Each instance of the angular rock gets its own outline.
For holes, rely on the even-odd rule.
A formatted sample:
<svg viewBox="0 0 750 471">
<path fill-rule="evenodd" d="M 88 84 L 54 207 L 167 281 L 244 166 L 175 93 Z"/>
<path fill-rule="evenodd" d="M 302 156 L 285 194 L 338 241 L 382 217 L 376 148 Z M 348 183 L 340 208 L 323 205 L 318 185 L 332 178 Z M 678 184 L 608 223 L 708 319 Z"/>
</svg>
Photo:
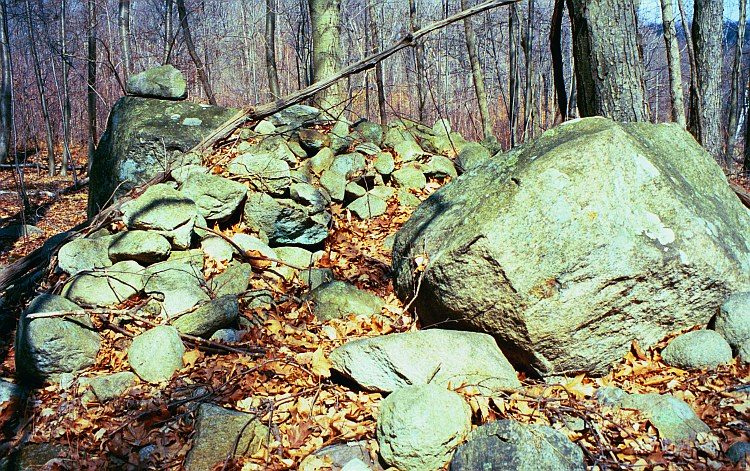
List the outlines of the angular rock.
<svg viewBox="0 0 750 471">
<path fill-rule="evenodd" d="M 234 262 L 229 265 L 224 272 L 217 275 L 209 282 L 209 288 L 216 298 L 227 295 L 239 295 L 248 289 L 250 278 L 252 275 L 252 266 L 248 263 L 240 263 Z"/>
<path fill-rule="evenodd" d="M 163 298 L 157 303 L 158 309 L 157 314 L 161 313 L 170 317 L 211 299 L 202 288 L 205 282 L 201 271 L 202 267 L 202 251 L 201 254 L 201 265 L 193 264 L 190 259 L 174 259 L 152 265 L 145 270 L 144 277 L 144 290 L 147 295 L 159 295 Z"/>
<path fill-rule="evenodd" d="M 343 175 L 348 179 L 350 179 L 356 175 L 364 171 L 366 167 L 366 162 L 364 156 L 358 152 L 354 152 L 336 156 L 331 166 L 330 170 Z"/>
<path fill-rule="evenodd" d="M 157 184 L 150 187 L 138 198 L 123 205 L 123 221 L 129 229 L 138 229 L 158 231 L 170 239 L 177 248 L 185 248 L 189 247 L 194 224 L 198 213 L 198 209 L 194 202 L 167 184 Z"/>
<path fill-rule="evenodd" d="M 122 302 L 143 289 L 143 267 L 133 260 L 118 262 L 105 270 L 82 274 L 67 281 L 61 292 L 63 296 L 76 303 L 86 306 L 110 306 Z"/>
<path fill-rule="evenodd" d="M 395 169 L 395 161 L 393 157 L 390 153 L 386 152 L 378 153 L 374 161 L 374 167 L 377 172 L 383 175 L 390 175 Z"/>
<path fill-rule="evenodd" d="M 204 403 L 199 406 L 195 428 L 196 432 L 193 445 L 185 460 L 185 471 L 204 471 L 213 469 L 215 465 L 221 463 L 234 452 L 236 456 L 250 456 L 260 450 L 268 435 L 268 430 L 254 414 L 230 410 L 212 404 Z"/>
<path fill-rule="evenodd" d="M 399 187 L 407 189 L 414 189 L 418 190 L 423 189 L 426 185 L 426 177 L 421 171 L 413 167 L 405 167 L 392 172 L 392 177 Z"/>
<path fill-rule="evenodd" d="M 9 403 L 16 406 L 24 395 L 24 388 L 14 383 L 4 380 L 0 380 L 0 403 L 3 407 L 7 407 Z"/>
<path fill-rule="evenodd" d="M 271 121 L 267 120 L 262 120 L 258 122 L 254 128 L 255 132 L 261 135 L 273 135 L 276 131 L 276 127 Z"/>
<path fill-rule="evenodd" d="M 171 250 L 171 246 L 168 240 L 158 233 L 149 231 L 134 230 L 132 231 L 127 231 L 111 236 L 109 247 L 109 257 L 112 261 L 117 262 L 127 260 L 133 260 L 142 264 L 146 265 L 164 260 L 168 257 Z"/>
<path fill-rule="evenodd" d="M 304 272 L 318 261 L 323 256 L 319 253 L 314 253 L 306 249 L 299 247 L 275 247 L 278 259 L 284 262 L 299 268 Z M 280 265 L 276 270 L 283 278 L 290 280 L 298 273 L 302 275 L 301 271 L 289 266 Z"/>
<path fill-rule="evenodd" d="M 331 149 L 326 147 L 322 149 L 309 160 L 310 170 L 317 175 L 319 175 L 326 170 L 330 169 L 334 159 L 334 154 Z"/>
<path fill-rule="evenodd" d="M 405 387 L 393 392 L 380 403 L 380 415 L 377 421 L 377 438 L 383 460 L 388 464 L 402 471 L 439 470 L 449 462 L 456 446 L 461 443 L 471 430 L 471 409 L 461 396 L 436 385 L 428 384 Z"/>
<path fill-rule="evenodd" d="M 377 185 L 369 191 L 369 194 L 376 196 L 386 201 L 390 199 L 394 195 L 395 191 L 392 187 L 381 185 Z"/>
<path fill-rule="evenodd" d="M 333 470 L 350 471 L 385 471 L 379 462 L 372 460 L 370 453 L 370 447 L 366 440 L 361 441 L 340 443 L 324 447 L 305 459 L 300 464 L 300 471 L 312 470 L 315 462 L 320 459 L 329 461 Z"/>
<path fill-rule="evenodd" d="M 246 234 L 239 233 L 232 236 L 232 241 L 240 247 L 245 252 L 257 252 L 261 255 L 270 259 L 277 259 L 278 257 L 275 250 L 271 248 L 265 243 L 256 237 Z"/>
<path fill-rule="evenodd" d="M 91 218 L 107 204 L 113 202 L 134 188 L 154 178 L 158 173 L 187 164 L 200 164 L 200 155 L 187 153 L 223 123 L 235 114 L 237 110 L 186 102 L 179 102 L 133 97 L 123 97 L 115 105 L 110 113 L 107 128 L 97 147 L 90 175 L 88 214 Z M 199 119 L 200 125 L 188 125 L 185 121 L 189 118 Z"/>
<path fill-rule="evenodd" d="M 194 174 L 206 174 L 208 169 L 202 165 L 194 164 L 188 164 L 176 168 L 172 170 L 171 175 L 174 180 L 179 184 L 184 183 L 187 179 L 189 177 Z"/>
<path fill-rule="evenodd" d="M 402 141 L 394 146 L 394 150 L 399 157 L 402 162 L 409 162 L 415 160 L 424 154 L 424 152 L 420 146 L 414 141 L 410 139 Z"/>
<path fill-rule="evenodd" d="M 132 369 L 141 379 L 150 383 L 159 383 L 169 380 L 175 372 L 183 367 L 182 357 L 185 352 L 184 346 L 176 328 L 172 326 L 161 325 L 148 330 L 134 338 L 127 354 L 128 361 Z"/>
<path fill-rule="evenodd" d="M 180 100 L 186 98 L 187 94 L 185 78 L 181 72 L 170 64 L 152 68 L 129 77 L 126 86 L 126 90 L 128 94 L 142 97 L 175 100 Z"/>
<path fill-rule="evenodd" d="M 214 341 L 218 341 L 226 343 L 236 343 L 242 341 L 243 331 L 238 330 L 229 328 L 220 329 L 215 332 L 211 335 L 210 340 Z"/>
<path fill-rule="evenodd" d="M 737 466 L 738 464 L 742 464 L 750 462 L 750 443 L 746 442 L 736 442 L 727 449 L 726 454 L 727 458 L 731 461 L 733 465 Z"/>
<path fill-rule="evenodd" d="M 622 399 L 618 405 L 622 408 L 638 410 L 648 419 L 657 430 L 661 437 L 672 442 L 686 442 L 695 440 L 698 434 L 710 432 L 710 428 L 699 418 L 688 404 L 681 400 L 670 395 L 652 394 L 631 394 Z"/>
<path fill-rule="evenodd" d="M 382 145 L 385 147 L 395 149 L 396 145 L 406 140 L 414 141 L 414 137 L 404 129 L 398 126 L 392 124 L 386 131 L 383 140 Z"/>
<path fill-rule="evenodd" d="M 218 261 L 228 261 L 232 259 L 235 249 L 232 245 L 221 237 L 215 236 L 210 236 L 205 238 L 201 242 L 201 250 L 209 257 Z"/>
<path fill-rule="evenodd" d="M 384 135 L 382 126 L 372 122 L 368 121 L 362 121 L 355 126 L 354 129 L 361 134 L 366 141 L 372 143 L 376 145 L 380 145 L 383 139 L 383 135 Z"/>
<path fill-rule="evenodd" d="M 383 300 L 375 295 L 357 288 L 347 283 L 339 281 L 334 281 L 322 285 L 311 292 L 310 296 L 315 306 L 314 311 L 317 318 L 324 321 L 336 318 L 343 318 L 351 314 L 358 316 L 371 316 L 379 314 L 384 304 Z"/>
<path fill-rule="evenodd" d="M 562 124 L 500 160 L 492 160 L 445 186 L 420 205 L 395 238 L 394 263 L 396 293 L 404 300 L 413 298 L 418 278 L 422 281 L 415 305 L 424 325 L 446 321 L 494 335 L 509 360 L 542 376 L 582 372 L 606 373 L 611 363 L 625 355 L 634 339 L 643 347 L 652 346 L 671 331 L 707 323 L 730 293 L 741 291 L 750 284 L 750 215 L 733 194 L 720 168 L 689 134 L 677 126 L 640 123 L 619 124 L 604 118 L 588 118 Z M 423 274 L 415 275 L 413 260 L 424 252 L 430 262 Z"/>
<path fill-rule="evenodd" d="M 247 194 L 247 187 L 240 183 L 219 176 L 200 173 L 196 173 L 189 176 L 181 186 L 180 191 L 197 205 L 199 213 L 208 220 L 219 220 L 229 217 L 237 210 Z"/>
<path fill-rule="evenodd" d="M 345 188 L 345 199 L 355 199 L 363 196 L 368 192 L 362 186 L 355 182 L 348 182 Z"/>
<path fill-rule="evenodd" d="M 327 190 L 332 200 L 337 201 L 343 201 L 345 196 L 345 191 L 347 183 L 347 179 L 345 175 L 333 170 L 328 170 L 323 172 L 320 178 L 320 185 L 326 190 Z"/>
<path fill-rule="evenodd" d="M 367 219 L 379 216 L 385 213 L 387 209 L 387 204 L 384 200 L 377 196 L 372 194 L 367 194 L 351 202 L 346 208 L 353 212 L 361 219 Z"/>
<path fill-rule="evenodd" d="M 322 212 L 327 208 L 330 203 L 330 199 L 319 190 L 313 186 L 307 183 L 293 183 L 290 188 L 290 196 L 292 200 L 301 205 L 310 207 L 311 211 L 314 213 Z"/>
<path fill-rule="evenodd" d="M 328 226 L 332 216 L 326 211 L 318 211 L 314 208 L 303 206 L 290 199 L 274 199 L 263 193 L 250 193 L 244 209 L 245 220 L 253 230 L 261 230 L 268 235 L 270 243 L 276 245 L 315 245 L 325 240 L 328 234 Z"/>
<path fill-rule="evenodd" d="M 65 454 L 66 449 L 56 444 L 44 442 L 38 443 L 29 442 L 23 445 L 21 449 L 12 456 L 11 463 L 9 469 L 13 471 L 29 471 L 47 469 L 55 465 L 50 463 L 48 468 L 49 462 Z"/>
<path fill-rule="evenodd" d="M 369 156 L 373 156 L 381 152 L 381 149 L 377 145 L 368 142 L 364 142 L 356 146 L 354 150 L 359 153 Z"/>
<path fill-rule="evenodd" d="M 100 336 L 93 330 L 89 315 L 84 315 L 66 318 L 57 317 L 29 319 L 30 314 L 59 311 L 79 311 L 81 307 L 60 296 L 43 294 L 34 298 L 26 310 L 22 313 L 15 339 L 15 358 L 16 372 L 20 379 L 33 385 L 38 385 L 60 373 L 72 373 L 94 364 L 100 347 Z"/>
<path fill-rule="evenodd" d="M 330 146 L 330 138 L 326 135 L 315 129 L 299 129 L 299 141 L 300 145 L 309 155 L 313 155 L 322 149 L 322 148 Z"/>
<path fill-rule="evenodd" d="M 208 338 L 216 331 L 230 326 L 236 323 L 239 313 L 239 304 L 236 296 L 232 295 L 228 295 L 213 300 L 207 303 L 202 305 L 192 312 L 187 313 L 172 321 L 172 325 L 181 333 L 201 337 Z"/>
<path fill-rule="evenodd" d="M 446 177 L 457 178 L 458 174 L 452 160 L 442 155 L 434 155 L 428 162 L 424 171 L 425 175 L 433 175 L 439 177 Z"/>
<path fill-rule="evenodd" d="M 253 190 L 274 194 L 281 194 L 288 188 L 291 183 L 291 178 L 290 169 L 288 163 L 274 157 L 269 154 L 256 154 L 248 153 L 243 154 L 236 158 L 229 164 L 227 168 L 230 174 L 244 176 Z"/>
<path fill-rule="evenodd" d="M 522 386 L 513 368 L 489 335 L 479 333 L 433 329 L 388 335 L 350 341 L 335 349 L 330 355 L 330 360 L 336 370 L 353 380 L 365 389 L 380 392 L 390 392 L 406 386 L 426 383 L 455 388 L 462 386 L 474 387 L 484 395 L 492 395 Z"/>
<path fill-rule="evenodd" d="M 401 206 L 410 207 L 415 207 L 415 208 L 421 204 L 421 200 L 416 196 L 408 191 L 407 189 L 402 188 L 398 190 L 397 196 L 398 201 Z"/>
<path fill-rule="evenodd" d="M 331 269 L 327 268 L 311 268 L 303 271 L 299 273 L 299 278 L 302 283 L 306 284 L 309 288 L 313 290 L 325 283 L 328 283 L 334 280 L 334 275 Z"/>
<path fill-rule="evenodd" d="M 461 173 L 467 172 L 489 161 L 492 156 L 490 152 L 486 147 L 479 143 L 468 143 L 459 153 L 456 159 L 456 165 Z"/>
<path fill-rule="evenodd" d="M 750 339 L 750 292 L 734 293 L 722 304 L 719 312 L 714 322 L 714 329 L 724 337 L 733 349 L 737 350 L 744 343 Z"/>
<path fill-rule="evenodd" d="M 96 400 L 102 403 L 120 397 L 125 391 L 136 383 L 137 379 L 136 375 L 128 371 L 116 373 L 88 378 L 81 378 L 78 383 L 80 387 L 90 389 L 84 395 L 84 402 L 88 402 Z"/>
<path fill-rule="evenodd" d="M 584 455 L 580 447 L 572 442 L 563 434 L 548 426 L 536 425 L 527 425 L 511 420 L 497 420 L 481 426 L 470 433 L 467 442 L 458 447 L 450 465 L 450 471 L 499 470 L 530 471 L 585 471 Z"/>
<path fill-rule="evenodd" d="M 293 105 L 280 111 L 268 118 L 269 121 L 276 126 L 286 126 L 293 129 L 302 127 L 305 125 L 309 125 L 327 121 L 324 117 L 324 114 L 318 109 L 314 107 L 305 105 Z"/>
<path fill-rule="evenodd" d="M 750 339 L 741 344 L 738 350 L 738 357 L 740 361 L 746 363 L 750 363 Z"/>
<path fill-rule="evenodd" d="M 58 267 L 65 272 L 71 275 L 74 275 L 84 271 L 90 271 L 105 268 L 111 266 L 112 262 L 109 257 L 108 250 L 111 239 L 108 237 L 98 238 L 99 239 L 81 238 L 75 239 L 62 246 L 58 252 Z"/>
<path fill-rule="evenodd" d="M 709 330 L 697 330 L 680 335 L 672 340 L 665 349 L 661 352 L 664 362 L 669 365 L 684 369 L 713 369 L 720 365 L 730 363 L 732 359 L 732 349 L 725 339 L 719 333 Z"/>
</svg>

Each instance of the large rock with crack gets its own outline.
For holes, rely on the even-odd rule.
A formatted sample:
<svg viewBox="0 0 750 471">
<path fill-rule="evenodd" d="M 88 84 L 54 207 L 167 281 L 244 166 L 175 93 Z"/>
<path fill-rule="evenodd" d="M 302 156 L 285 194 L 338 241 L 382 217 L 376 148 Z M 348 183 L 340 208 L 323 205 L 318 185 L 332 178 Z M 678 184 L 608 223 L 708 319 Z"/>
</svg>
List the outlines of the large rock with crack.
<svg viewBox="0 0 750 471">
<path fill-rule="evenodd" d="M 499 159 L 492 159 L 437 192 L 418 208 L 396 237 L 393 262 L 398 296 L 409 301 L 421 283 L 414 305 L 424 325 L 439 323 L 494 334 L 508 359 L 543 376 L 584 371 L 600 373 L 629 350 L 632 340 L 649 347 L 669 332 L 707 322 L 730 293 L 744 289 L 750 280 L 750 216 L 728 186 L 721 169 L 687 132 L 674 125 L 619 124 L 604 118 L 589 118 L 566 123 Z M 421 263 L 426 266 L 423 272 L 415 268 Z"/>
<path fill-rule="evenodd" d="M 187 153 L 223 123 L 235 114 L 237 110 L 194 103 L 135 97 L 123 97 L 116 103 L 111 112 L 106 130 L 99 143 L 92 164 L 88 205 L 88 213 L 90 218 L 113 200 L 122 196 L 132 189 L 150 180 L 160 173 L 190 163 L 200 163 L 200 156 Z"/>
</svg>

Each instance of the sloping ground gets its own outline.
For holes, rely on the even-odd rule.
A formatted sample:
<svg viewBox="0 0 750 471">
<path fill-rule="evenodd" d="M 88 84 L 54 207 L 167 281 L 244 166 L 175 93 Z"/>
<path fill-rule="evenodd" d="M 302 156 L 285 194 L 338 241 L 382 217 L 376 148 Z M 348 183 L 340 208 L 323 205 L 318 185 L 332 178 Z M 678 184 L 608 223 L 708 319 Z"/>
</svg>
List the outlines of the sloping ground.
<svg viewBox="0 0 750 471">
<path fill-rule="evenodd" d="M 36 391 L 20 408 L 21 417 L 5 424 L 11 447 L 27 436 L 33 442 L 50 442 L 60 446 L 56 469 L 128 469 L 180 469 L 191 444 L 197 407 L 206 402 L 256 414 L 271 428 L 266 447 L 252 458 L 226 462 L 216 469 L 299 469 L 303 460 L 323 445 L 367 439 L 371 454 L 376 453 L 375 426 L 381 394 L 358 391 L 353 385 L 331 375 L 326 357 L 332 349 L 351 339 L 412 330 L 419 327 L 395 296 L 388 278 L 390 255 L 383 242 L 409 217 L 409 210 L 391 199 L 385 215 L 363 222 L 339 206 L 334 206 L 334 232 L 326 241 L 324 258 L 317 265 L 332 268 L 336 277 L 382 296 L 388 302 L 381 318 L 350 318 L 319 323 L 304 300 L 306 289 L 300 283 L 279 281 L 263 271 L 264 262 L 257 262 L 250 287 L 273 290 L 277 303 L 273 311 L 243 311 L 244 317 L 261 319 L 236 348 L 262 346 L 267 353 L 259 359 L 241 353 L 187 349 L 184 367 L 165 388 L 139 383 L 122 397 L 105 404 L 82 402 L 82 391 L 74 386 L 51 386 Z M 724 452 L 730 444 L 750 438 L 750 366 L 734 363 L 711 372 L 688 372 L 663 365 L 657 352 L 666 342 L 645 353 L 636 346 L 605 378 L 591 378 L 583 376 L 562 380 L 560 385 L 547 385 L 524 380 L 525 391 L 490 399 L 465 394 L 474 412 L 474 425 L 500 418 L 511 418 L 520 422 L 552 424 L 584 448 L 587 465 L 598 469 L 732 469 Z M 653 426 L 634 411 L 603 409 L 593 397 L 602 386 L 618 386 L 629 392 L 668 392 L 688 402 L 719 438 L 699 437 L 700 445 L 680 450 L 662 445 Z M 110 329 L 101 329 L 103 344 L 95 367 L 82 372 L 82 376 L 129 370 L 124 354 L 129 338 L 149 328 L 148 323 L 135 321 Z M 57 216 L 66 210 L 85 207 L 85 197 L 81 194 L 51 205 L 46 217 L 59 218 L 60 227 L 76 223 L 74 216 Z M 6 257 L 16 257 L 28 251 L 37 240 L 17 242 Z M 12 350 L 2 363 L 2 377 L 14 377 Z M 223 270 L 221 263 L 208 259 L 204 268 L 207 275 Z M 307 458 L 305 469 L 329 469 L 324 461 Z M 215 162 L 225 162 L 233 151 L 230 146 L 214 155 Z M 433 181 L 418 195 L 422 200 L 438 187 L 440 182 Z M 59 280 L 52 277 L 43 288 L 50 288 Z M 227 235 L 244 228 L 237 226 L 224 231 Z M 7 421 L 12 411 L 4 410 L 2 415 Z M 139 303 L 133 299 L 123 309 Z M 104 327 L 95 315 L 96 327 Z"/>
</svg>

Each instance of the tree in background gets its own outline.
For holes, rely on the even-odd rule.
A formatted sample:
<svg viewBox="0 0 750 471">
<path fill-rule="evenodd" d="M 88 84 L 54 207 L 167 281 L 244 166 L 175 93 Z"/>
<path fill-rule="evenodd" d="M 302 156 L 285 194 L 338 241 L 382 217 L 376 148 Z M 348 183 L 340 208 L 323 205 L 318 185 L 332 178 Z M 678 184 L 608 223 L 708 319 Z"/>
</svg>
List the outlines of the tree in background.
<svg viewBox="0 0 750 471">
<path fill-rule="evenodd" d="M 341 0 L 309 0 L 313 48 L 312 54 L 313 74 L 313 82 L 317 82 L 332 76 L 340 67 L 339 55 L 340 43 Z M 344 95 L 340 84 L 336 84 L 318 93 L 313 100 L 314 105 L 337 118 L 345 105 Z"/>
<path fill-rule="evenodd" d="M 464 21 L 465 38 L 469 60 L 471 66 L 472 76 L 482 127 L 483 136 L 485 140 L 491 140 L 494 136 L 491 119 L 489 112 L 486 92 L 485 87 L 484 78 L 479 59 L 476 34 L 472 24 L 472 18 L 466 18 Z M 462 9 L 469 9 L 468 0 L 461 0 Z"/>
<path fill-rule="evenodd" d="M 6 163 L 10 160 L 13 119 L 12 106 L 12 67 L 8 29 L 7 7 L 6 0 L 0 0 L 0 163 Z"/>
<path fill-rule="evenodd" d="M 691 87 L 690 102 L 690 115 L 689 128 L 701 145 L 714 156 L 718 157 L 722 155 L 722 138 L 721 125 L 722 121 L 721 110 L 721 97 L 720 86 L 723 58 L 722 47 L 723 2 L 719 0 L 695 0 L 693 20 L 691 33 L 695 58 L 695 67 L 693 71 L 696 81 L 696 87 Z"/>
<path fill-rule="evenodd" d="M 269 88 L 270 93 L 273 99 L 280 98 L 280 92 L 277 63 L 276 62 L 276 48 L 275 44 L 276 36 L 276 7 L 273 0 L 266 0 L 265 31 L 265 53 L 266 67 L 268 76 Z"/>
<path fill-rule="evenodd" d="M 738 24 L 737 37 L 734 60 L 732 68 L 729 109 L 727 124 L 727 138 L 725 150 L 725 164 L 729 169 L 733 165 L 736 137 L 739 131 L 738 127 L 739 111 L 743 105 L 742 100 L 744 89 L 740 83 L 742 67 L 743 49 L 746 25 L 746 0 L 739 0 Z"/>
<path fill-rule="evenodd" d="M 125 83 L 132 72 L 131 56 L 130 23 L 131 0 L 119 0 L 118 15 L 118 27 L 120 38 L 123 69 L 123 80 Z"/>
<path fill-rule="evenodd" d="M 674 20 L 674 6 L 672 0 L 660 0 L 662 14 L 663 32 L 667 62 L 670 86 L 669 87 L 672 120 L 684 128 L 686 127 L 686 119 L 684 101 L 684 93 L 682 82 L 681 64 L 679 47 Z"/>
<path fill-rule="evenodd" d="M 196 68 L 196 74 L 199 80 L 202 85 L 207 98 L 210 104 L 216 105 L 217 101 L 207 74 L 203 61 L 197 53 L 189 24 L 187 11 L 185 5 L 184 0 L 176 0 L 180 25 L 188 52 Z"/>
<path fill-rule="evenodd" d="M 97 66 L 97 31 L 98 25 L 96 0 L 87 0 L 87 101 L 88 123 L 87 129 L 88 145 L 87 173 L 90 171 L 93 160 L 98 137 L 97 126 L 97 93 L 96 88 Z"/>
</svg>

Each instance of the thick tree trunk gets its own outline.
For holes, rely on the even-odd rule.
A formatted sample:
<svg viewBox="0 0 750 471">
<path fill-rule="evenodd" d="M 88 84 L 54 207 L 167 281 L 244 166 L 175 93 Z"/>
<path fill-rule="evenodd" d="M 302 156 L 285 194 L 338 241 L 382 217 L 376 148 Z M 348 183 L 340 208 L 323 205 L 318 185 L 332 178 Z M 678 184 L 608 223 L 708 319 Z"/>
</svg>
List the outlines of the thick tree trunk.
<svg viewBox="0 0 750 471">
<path fill-rule="evenodd" d="M 568 0 L 568 8 L 571 18 L 573 37 L 573 47 L 577 84 L 577 103 L 581 116 L 606 116 L 618 121 L 648 121 L 644 98 L 643 67 L 640 59 L 636 37 L 636 17 L 635 6 L 632 0 Z"/>
<path fill-rule="evenodd" d="M 382 63 L 378 62 L 375 67 L 375 80 L 377 96 L 379 116 L 380 124 L 384 126 L 387 124 L 387 114 Z M 374 0 L 367 0 L 367 5 L 370 21 L 371 49 L 369 54 L 376 54 L 380 49 L 380 29 L 377 22 L 376 10 L 374 4 Z"/>
<path fill-rule="evenodd" d="M 466 44 L 472 72 L 473 83 L 479 109 L 484 140 L 490 141 L 493 137 L 493 129 L 491 119 L 488 108 L 487 94 L 485 88 L 484 78 L 479 60 L 476 34 L 473 27 L 471 17 L 464 19 L 464 28 Z M 468 0 L 461 0 L 461 9 L 468 9 Z"/>
<path fill-rule="evenodd" d="M 565 0 L 555 0 L 550 29 L 550 49 L 552 64 L 553 78 L 557 107 L 557 112 L 561 121 L 567 120 L 568 115 L 568 99 L 564 76 L 564 68 L 561 39 L 563 14 L 565 7 Z"/>
<path fill-rule="evenodd" d="M 309 0 L 313 46 L 313 82 L 319 82 L 335 74 L 339 67 L 340 32 L 341 10 L 341 0 Z M 344 89 L 339 83 L 329 88 L 321 91 L 313 97 L 313 104 L 337 119 L 345 107 Z"/>
<path fill-rule="evenodd" d="M 88 125 L 88 152 L 87 173 L 90 172 L 98 137 L 97 126 L 97 96 L 96 87 L 97 65 L 97 28 L 98 24 L 97 17 L 96 0 L 87 0 L 87 103 Z"/>
<path fill-rule="evenodd" d="M 699 141 L 713 156 L 718 157 L 722 155 L 721 117 L 721 96 L 720 85 L 722 65 L 722 42 L 723 2 L 719 0 L 695 0 L 693 22 L 691 32 L 695 58 L 695 68 L 693 72 L 697 81 L 697 89 L 691 89 L 690 101 L 691 111 L 689 128 Z"/>
<path fill-rule="evenodd" d="M 118 17 L 118 25 L 123 63 L 123 80 L 125 83 L 132 72 L 131 56 L 130 37 L 130 14 L 131 0 L 119 0 Z"/>
<path fill-rule="evenodd" d="M 684 93 L 682 83 L 681 63 L 675 25 L 673 2 L 672 0 L 660 0 L 662 13 L 663 31 L 666 53 L 668 70 L 670 85 L 670 94 L 671 112 L 672 120 L 684 128 L 686 127 L 686 120 L 684 102 Z"/>
<path fill-rule="evenodd" d="M 7 163 L 10 159 L 13 122 L 12 107 L 12 67 L 8 29 L 8 20 L 7 15 L 6 0 L 0 0 L 0 163 Z"/>
<path fill-rule="evenodd" d="M 63 151 L 61 171 L 60 174 L 66 176 L 69 163 L 73 161 L 70 150 L 70 131 L 71 105 L 69 83 L 69 74 L 70 66 L 67 48 L 67 0 L 61 0 L 60 21 L 60 45 L 61 63 L 62 85 L 62 104 L 61 108 L 62 114 L 62 129 Z M 78 179 L 74 168 L 73 174 L 74 182 Z"/>
<path fill-rule="evenodd" d="M 425 76 L 424 53 L 423 42 L 417 41 L 413 47 L 417 80 L 418 117 L 420 122 L 424 122 L 426 118 L 425 114 L 426 96 Z M 419 22 L 417 14 L 416 0 L 409 0 L 409 13 L 410 27 L 412 32 L 419 30 Z"/>
<path fill-rule="evenodd" d="M 215 105 L 217 104 L 215 96 L 210 83 L 208 79 L 204 64 L 200 57 L 196 52 L 191 33 L 186 10 L 184 0 L 176 0 L 180 25 L 188 52 L 196 68 L 196 73 L 210 104 Z"/>
<path fill-rule="evenodd" d="M 278 74 L 276 59 L 276 48 L 275 44 L 276 30 L 276 8 L 274 0 L 266 0 L 265 31 L 265 55 L 266 67 L 269 85 L 269 90 L 273 100 L 280 97 L 280 92 Z"/>
<path fill-rule="evenodd" d="M 46 98 L 46 88 L 42 77 L 40 61 L 37 48 L 36 30 L 34 24 L 30 0 L 25 0 L 27 23 L 29 30 L 30 47 L 33 62 L 33 66 L 42 114 L 45 125 L 48 162 L 48 175 L 53 176 L 55 171 L 54 139 L 50 116 Z"/>
<path fill-rule="evenodd" d="M 737 132 L 739 110 L 743 107 L 741 102 L 744 91 L 740 83 L 744 42 L 746 25 L 746 0 L 739 0 L 739 7 L 737 42 L 735 48 L 735 54 L 732 75 L 731 93 L 729 109 L 729 115 L 727 129 L 727 139 L 725 157 L 725 164 L 727 168 L 731 168 L 733 164 Z"/>
</svg>

